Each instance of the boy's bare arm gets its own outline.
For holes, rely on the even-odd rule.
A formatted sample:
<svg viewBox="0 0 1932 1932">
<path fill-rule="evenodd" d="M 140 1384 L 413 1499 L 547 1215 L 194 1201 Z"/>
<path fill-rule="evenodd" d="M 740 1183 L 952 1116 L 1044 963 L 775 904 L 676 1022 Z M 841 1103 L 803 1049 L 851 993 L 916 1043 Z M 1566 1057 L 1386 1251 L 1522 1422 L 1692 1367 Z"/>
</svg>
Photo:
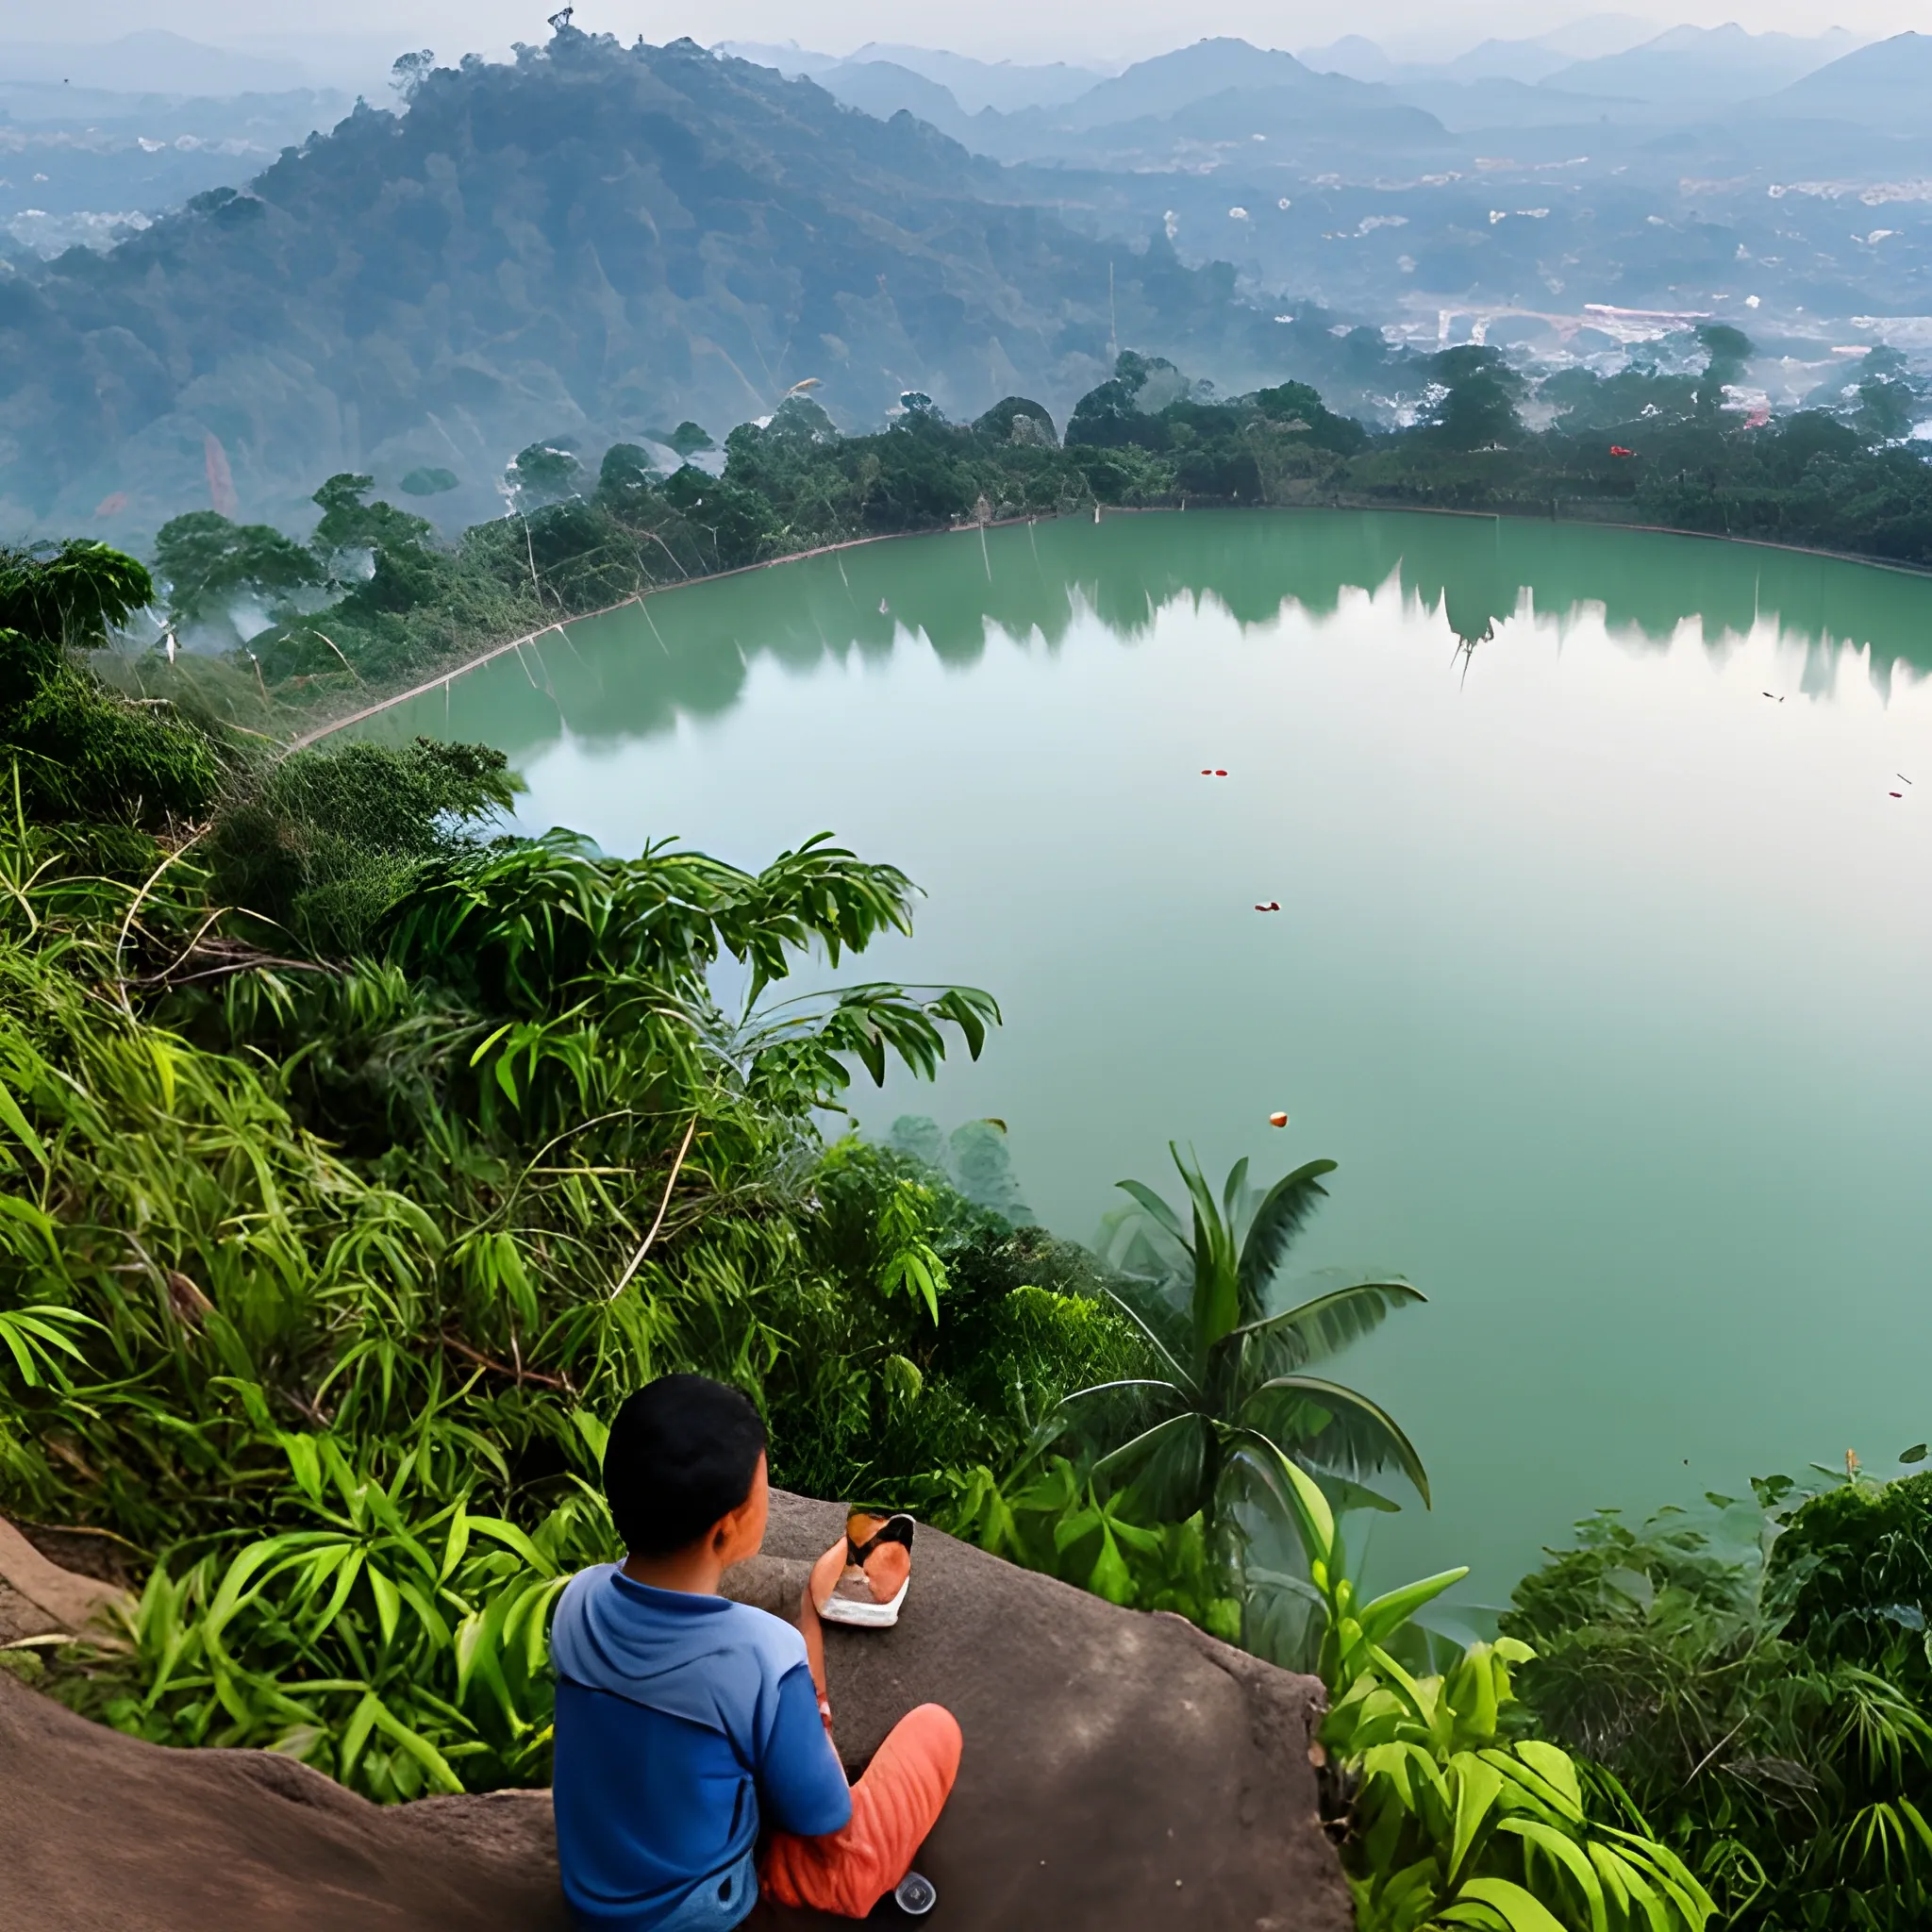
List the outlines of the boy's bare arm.
<svg viewBox="0 0 1932 1932">
<path fill-rule="evenodd" d="M 830 1596 L 843 1571 L 847 1550 L 846 1540 L 842 1537 L 816 1561 L 804 1589 L 801 1607 L 801 1628 L 806 1642 L 810 1671 L 817 1693 L 821 1716 L 829 1736 L 832 1721 L 824 1662 L 823 1628 L 817 1605 Z"/>
</svg>

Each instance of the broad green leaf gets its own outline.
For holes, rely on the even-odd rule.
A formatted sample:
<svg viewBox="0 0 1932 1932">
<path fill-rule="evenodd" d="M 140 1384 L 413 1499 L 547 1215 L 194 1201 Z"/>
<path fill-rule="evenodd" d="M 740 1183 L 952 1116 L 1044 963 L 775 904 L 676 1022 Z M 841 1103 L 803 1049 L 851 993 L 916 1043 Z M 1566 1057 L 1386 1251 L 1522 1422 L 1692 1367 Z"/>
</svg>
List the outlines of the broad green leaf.
<svg viewBox="0 0 1932 1932">
<path fill-rule="evenodd" d="M 601 1467 L 608 1444 L 608 1424 L 590 1410 L 580 1406 L 571 1409 L 571 1422 L 589 1452 L 594 1463 Z"/>
<path fill-rule="evenodd" d="M 1266 1454 L 1268 1464 L 1291 1507 L 1308 1559 L 1328 1562 L 1335 1545 L 1335 1521 L 1328 1502 L 1316 1482 L 1267 1438 L 1244 1429 L 1238 1434 Z"/>
<path fill-rule="evenodd" d="M 367 1565 L 366 1573 L 375 1597 L 382 1643 L 387 1646 L 393 1641 L 401 1607 L 401 1595 L 394 1582 L 374 1562 Z"/>
<path fill-rule="evenodd" d="M 1521 1760 L 1521 1742 L 1511 1746 L 1485 1748 L 1481 1755 L 1510 1781 L 1523 1799 L 1548 1813 L 1553 1820 L 1572 1824 L 1582 1824 L 1585 1815 L 1581 1804 L 1568 1797 L 1561 1787 L 1552 1783 Z"/>
<path fill-rule="evenodd" d="M 1592 1840 L 1589 1847 L 1591 1859 L 1612 1895 L 1619 1895 L 1624 1900 L 1626 1912 L 1633 1906 L 1641 1910 L 1652 1932 L 1671 1932 L 1671 1912 L 1647 1876 L 1628 1858 L 1610 1846 Z"/>
<path fill-rule="evenodd" d="M 358 1545 L 346 1544 L 341 1548 L 341 1567 L 336 1573 L 333 1591 L 328 1602 L 313 1621 L 317 1634 L 328 1628 L 342 1612 L 365 1566 L 366 1557 L 364 1550 Z"/>
<path fill-rule="evenodd" d="M 1469 1566 L 1462 1566 L 1410 1584 L 1377 1597 L 1358 1611 L 1358 1619 L 1365 1641 L 1381 1644 L 1419 1609 L 1466 1577 Z"/>
<path fill-rule="evenodd" d="M 443 1557 L 438 1572 L 438 1583 L 447 1582 L 460 1564 L 469 1545 L 471 1524 L 463 1501 L 459 1500 L 452 1515 Z"/>
<path fill-rule="evenodd" d="M 1585 1849 L 1603 1884 L 1608 1903 L 1627 1921 L 1633 1911 L 1635 1903 L 1624 1880 L 1624 1865 L 1605 1844 L 1591 1840 L 1585 1842 Z"/>
<path fill-rule="evenodd" d="M 1123 1180 L 1116 1183 L 1117 1188 L 1125 1192 L 1165 1231 L 1183 1245 L 1187 1245 L 1187 1237 L 1179 1221 L 1166 1202 L 1149 1187 L 1136 1180 Z"/>
<path fill-rule="evenodd" d="M 1601 1827 L 1607 1837 L 1616 1840 L 1615 1852 L 1626 1868 L 1640 1873 L 1663 1890 L 1668 1903 L 1693 1927 L 1700 1926 L 1717 1911 L 1715 1903 L 1678 1856 L 1665 1844 L 1616 1827 Z M 1901 1807 L 1908 1807 L 1908 1801 L 1899 1800 Z"/>
<path fill-rule="evenodd" d="M 468 1519 L 471 1530 L 491 1538 L 512 1550 L 531 1568 L 545 1575 L 556 1574 L 557 1566 L 541 1554 L 525 1532 L 509 1523 L 494 1517 L 473 1515 Z"/>
<path fill-rule="evenodd" d="M 352 1780 L 369 1738 L 382 1711 L 380 1700 L 371 1691 L 365 1690 L 344 1729 L 338 1752 L 338 1777 L 346 1784 Z"/>
<path fill-rule="evenodd" d="M 1201 1418 L 1191 1413 L 1169 1417 L 1112 1450 L 1093 1464 L 1093 1474 L 1099 1478 L 1109 1478 L 1145 1462 L 1158 1447 L 1201 1430 Z"/>
<path fill-rule="evenodd" d="M 243 1549 L 230 1563 L 208 1608 L 205 1622 L 208 1637 L 213 1640 L 235 1611 L 250 1580 L 268 1564 L 287 1555 L 293 1540 L 289 1538 L 272 1538 L 258 1541 Z"/>
<path fill-rule="evenodd" d="M 372 1722 L 421 1765 L 438 1789 L 447 1794 L 461 1793 L 465 1788 L 447 1761 L 427 1740 L 403 1723 L 379 1700 L 373 1699 L 375 1709 Z"/>
<path fill-rule="evenodd" d="M 1103 1520 L 1101 1552 L 1087 1581 L 1089 1591 L 1111 1603 L 1124 1605 L 1132 1601 L 1134 1593 L 1132 1577 L 1108 1528 Z"/>
<path fill-rule="evenodd" d="M 1101 1522 L 1101 1513 L 1096 1507 L 1091 1507 L 1064 1515 L 1054 1524 L 1053 1542 L 1056 1551 L 1061 1553 L 1094 1528 Z"/>
<path fill-rule="evenodd" d="M 1503 1779 L 1494 1767 L 1473 1756 L 1459 1756 L 1451 1766 L 1451 1781 L 1454 1791 L 1453 1833 L 1447 1870 L 1450 1880 L 1455 1882 L 1491 1811 L 1502 1788 Z"/>
<path fill-rule="evenodd" d="M 1608 1913 L 1602 1884 L 1586 1853 L 1571 1837 L 1542 1822 L 1519 1816 L 1505 1816 L 1498 1820 L 1497 1831 L 1514 1834 L 1533 1845 L 1569 1873 L 1581 1893 L 1590 1921 L 1590 1932 L 1608 1932 Z"/>
<path fill-rule="evenodd" d="M 1471 1927 L 1473 1932 L 1511 1932 L 1508 1923 L 1492 1906 L 1473 1899 L 1442 1907 L 1427 1923 L 1429 1926 Z"/>
<path fill-rule="evenodd" d="M 1338 1465 L 1353 1473 L 1393 1465 L 1401 1469 L 1427 1505 L 1430 1501 L 1429 1480 L 1415 1446 L 1386 1410 L 1359 1392 L 1323 1378 L 1299 1374 L 1274 1376 L 1254 1388 L 1242 1402 L 1241 1415 L 1243 1424 L 1259 1428 L 1270 1406 L 1286 1400 L 1319 1408 L 1326 1419 L 1309 1440 L 1307 1453 L 1322 1466 Z"/>
<path fill-rule="evenodd" d="M 0 1120 L 43 1169 L 50 1165 L 47 1151 L 12 1093 L 4 1083 L 0 1081 Z"/>
<path fill-rule="evenodd" d="M 1419 1719 L 1434 1732 L 1438 1727 L 1438 1716 L 1441 1703 L 1439 1679 L 1417 1680 L 1384 1649 L 1374 1645 L 1367 1647 L 1375 1671 L 1390 1680 Z"/>
<path fill-rule="evenodd" d="M 305 1494 L 318 1504 L 323 1498 L 320 1457 L 314 1441 L 306 1435 L 283 1433 L 278 1438 L 295 1481 Z"/>
<path fill-rule="evenodd" d="M 1290 1246 L 1327 1193 L 1319 1184 L 1322 1177 L 1337 1170 L 1334 1160 L 1312 1159 L 1274 1184 L 1257 1208 L 1237 1261 L 1243 1317 L 1251 1319 L 1259 1312 L 1270 1284 L 1284 1263 Z"/>
<path fill-rule="evenodd" d="M 1524 1888 L 1499 1877 L 1480 1876 L 1469 1879 L 1459 1888 L 1458 1899 L 1491 1907 L 1512 1932 L 1566 1932 L 1560 1922 Z"/>
<path fill-rule="evenodd" d="M 414 1612 L 430 1642 L 440 1650 L 452 1641 L 450 1628 L 446 1619 L 417 1584 L 406 1579 L 398 1581 L 396 1586 L 402 1598 Z"/>
<path fill-rule="evenodd" d="M 1569 1755 L 1558 1747 L 1539 1740 L 1525 1739 L 1515 1743 L 1512 1748 L 1518 1757 L 1563 1797 L 1579 1818 L 1582 1814 L 1583 1795 L 1574 1761 Z"/>
<path fill-rule="evenodd" d="M 31 1243 L 32 1258 L 51 1268 L 58 1275 L 65 1276 L 66 1271 L 58 1241 L 59 1224 L 33 1203 L 11 1193 L 0 1193 L 0 1224 L 8 1223 Z M 22 1260 L 28 1259 L 28 1247 L 16 1245 L 12 1251 Z"/>
</svg>

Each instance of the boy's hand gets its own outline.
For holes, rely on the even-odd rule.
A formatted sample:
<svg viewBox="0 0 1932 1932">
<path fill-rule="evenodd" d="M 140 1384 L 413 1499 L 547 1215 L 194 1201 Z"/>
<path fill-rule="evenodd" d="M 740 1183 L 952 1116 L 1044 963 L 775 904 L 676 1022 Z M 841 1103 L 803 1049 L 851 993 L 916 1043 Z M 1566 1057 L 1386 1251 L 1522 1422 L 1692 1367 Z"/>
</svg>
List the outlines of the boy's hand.
<svg viewBox="0 0 1932 1932">
<path fill-rule="evenodd" d="M 831 1736 L 832 1721 L 824 1662 L 823 1631 L 818 1606 L 830 1596 L 843 1571 L 847 1549 L 843 1536 L 814 1563 L 802 1593 L 800 1624 L 818 1700 L 819 1711 L 827 1735 Z"/>
<path fill-rule="evenodd" d="M 843 1536 L 813 1564 L 805 1594 L 805 1604 L 815 1619 L 824 1603 L 830 1598 L 845 1568 L 848 1551 L 847 1541 Z"/>
</svg>

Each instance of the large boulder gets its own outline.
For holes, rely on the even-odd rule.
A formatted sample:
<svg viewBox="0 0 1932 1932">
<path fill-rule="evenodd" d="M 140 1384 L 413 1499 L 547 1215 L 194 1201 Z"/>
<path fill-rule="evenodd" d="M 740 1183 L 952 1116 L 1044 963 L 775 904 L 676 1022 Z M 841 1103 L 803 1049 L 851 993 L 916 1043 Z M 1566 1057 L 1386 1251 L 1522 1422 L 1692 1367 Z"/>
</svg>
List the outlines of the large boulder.
<svg viewBox="0 0 1932 1932">
<path fill-rule="evenodd" d="M 910 1705 L 942 1701 L 958 1715 L 967 1742 L 958 1786 L 919 1864 L 940 1890 L 933 1924 L 961 1932 L 1058 1932 L 1089 1925 L 1117 1932 L 1347 1932 L 1353 1918 L 1335 1857 L 1319 1825 L 1308 1744 L 1320 1686 L 1249 1658 L 1175 1618 L 1130 1613 L 922 1528 L 911 1590 L 896 1629 L 827 1632 L 829 1687 L 841 1752 L 856 1772 Z M 246 1751 L 166 1752 L 85 1723 L 0 1675 L 0 1775 L 8 1825 L 0 1857 L 0 1924 L 51 1932 L 241 1932 L 564 1927 L 547 1793 L 442 1798 L 383 1811 L 284 1757 Z M 776 1494 L 764 1555 L 730 1576 L 731 1593 L 794 1617 L 808 1565 L 842 1529 L 838 1507 Z M 841 1922 L 758 1907 L 758 1932 L 804 1932 Z"/>
<path fill-rule="evenodd" d="M 0 1926 L 55 1932 L 489 1932 L 514 1927 L 567 1932 L 568 1921 L 557 1890 L 547 1794 L 516 1794 L 431 1801 L 384 1811 L 285 1757 L 243 1750 L 168 1751 L 85 1722 L 0 1672 Z"/>
</svg>

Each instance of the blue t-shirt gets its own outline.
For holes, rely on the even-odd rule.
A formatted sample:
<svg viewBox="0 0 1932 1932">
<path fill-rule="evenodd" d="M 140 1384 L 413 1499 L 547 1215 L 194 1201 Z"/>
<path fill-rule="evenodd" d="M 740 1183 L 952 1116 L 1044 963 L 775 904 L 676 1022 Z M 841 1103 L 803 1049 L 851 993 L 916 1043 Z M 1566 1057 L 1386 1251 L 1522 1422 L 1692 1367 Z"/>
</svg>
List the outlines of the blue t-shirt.
<svg viewBox="0 0 1932 1932">
<path fill-rule="evenodd" d="M 727 1932 L 748 1913 L 758 1895 L 753 1852 L 761 1824 L 808 1837 L 838 1831 L 852 1816 L 848 1783 L 820 1718 L 803 1636 L 781 1619 L 727 1599 L 652 1589 L 604 1564 L 574 1576 L 558 1600 L 550 1641 L 556 1677 L 554 1801 L 563 1890 L 580 1925 L 634 1932 Z"/>
</svg>

